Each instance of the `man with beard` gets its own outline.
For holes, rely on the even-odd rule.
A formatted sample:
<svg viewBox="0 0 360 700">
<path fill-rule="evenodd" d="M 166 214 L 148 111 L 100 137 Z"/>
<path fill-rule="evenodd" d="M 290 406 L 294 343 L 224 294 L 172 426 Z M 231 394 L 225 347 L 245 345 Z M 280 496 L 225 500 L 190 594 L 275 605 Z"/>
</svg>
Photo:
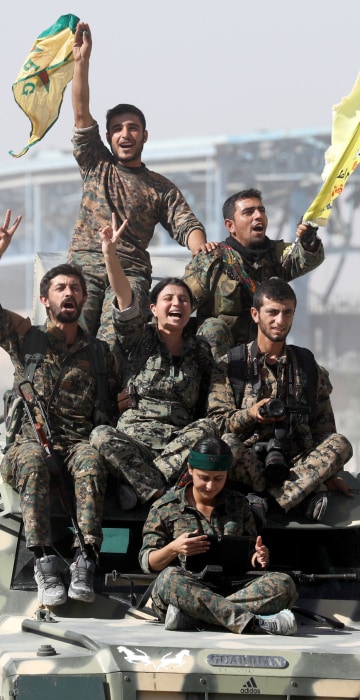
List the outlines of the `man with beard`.
<svg viewBox="0 0 360 700">
<path fill-rule="evenodd" d="M 203 336 L 210 342 L 215 359 L 219 359 L 235 344 L 247 342 L 256 337 L 256 327 L 250 314 L 253 293 L 261 282 L 274 276 L 289 281 L 307 273 L 321 264 L 324 258 L 323 245 L 314 233 L 305 243 L 309 230 L 307 225 L 301 223 L 297 229 L 297 244 L 286 243 L 282 240 L 272 241 L 266 235 L 268 220 L 260 191 L 252 188 L 237 193 L 228 198 L 223 205 L 224 224 L 231 235 L 210 252 L 199 252 L 187 265 L 184 278 L 191 290 L 195 301 L 194 307 L 197 311 L 198 334 Z"/>
<path fill-rule="evenodd" d="M 106 468 L 98 452 L 89 445 L 88 436 L 96 424 L 95 405 L 99 396 L 99 383 L 103 383 L 102 389 L 114 403 L 118 386 L 113 358 L 106 344 L 92 338 L 77 324 L 86 296 L 86 286 L 80 269 L 65 263 L 46 272 L 40 283 L 40 301 L 46 307 L 47 321 L 43 327 L 32 327 L 30 320 L 0 307 L 0 345 L 9 355 L 14 365 L 14 392 L 27 373 L 27 335 L 37 334 L 36 353 L 41 353 L 33 367 L 32 383 L 46 412 L 51 432 L 52 444 L 58 465 L 73 486 L 77 520 L 83 539 L 81 543 L 76 533 L 74 539 L 74 558 L 70 568 L 71 579 L 68 596 L 79 601 L 92 602 L 95 598 L 93 579 L 96 561 L 102 540 L 101 524 L 106 483 Z M 6 450 L 1 466 L 3 480 L 17 490 L 19 494 L 27 547 L 34 553 L 34 574 L 38 589 L 38 601 L 44 605 L 55 606 L 66 602 L 67 594 L 52 546 L 50 518 L 50 476 L 45 454 L 24 411 L 22 423 L 13 443 Z M 20 221 L 20 216 L 11 227 L 9 209 L 0 231 L 0 257 L 5 252 Z M 95 345 L 102 358 L 103 378 L 94 357 Z"/>
<path fill-rule="evenodd" d="M 82 201 L 69 249 L 68 262 L 81 266 L 88 288 L 88 299 L 83 312 L 83 319 L 89 332 L 98 335 L 112 346 L 115 341 L 112 323 L 112 305 L 113 293 L 109 284 L 103 259 L 98 231 L 107 226 L 114 212 L 119 227 L 126 218 L 129 223 L 117 246 L 117 255 L 130 282 L 145 320 L 149 317 L 149 292 L 151 284 L 151 263 L 147 249 L 153 236 L 155 227 L 159 222 L 181 246 L 187 246 L 193 255 L 202 250 L 211 249 L 215 244 L 206 242 L 205 229 L 191 210 L 180 190 L 171 181 L 159 174 L 148 169 L 142 162 L 142 152 L 148 136 L 144 114 L 137 106 L 121 103 L 108 110 L 106 117 L 106 138 L 109 148 L 102 141 L 97 123 L 89 111 L 89 69 L 92 41 L 90 26 L 84 22 L 78 22 L 74 38 L 74 73 L 72 83 L 72 99 L 75 123 L 73 138 L 74 156 L 79 166 L 83 184 Z"/>
<path fill-rule="evenodd" d="M 251 316 L 257 328 L 257 338 L 245 346 L 241 364 L 237 355 L 237 347 L 233 348 L 218 365 L 223 371 L 223 377 L 215 376 L 210 388 L 208 416 L 215 422 L 223 439 L 231 448 L 234 460 L 228 479 L 237 483 L 244 492 L 253 491 L 265 496 L 269 503 L 286 512 L 299 505 L 304 515 L 311 521 L 321 521 L 327 506 L 327 489 L 339 490 L 351 498 L 351 492 L 339 473 L 352 455 L 351 443 L 342 435 L 337 433 L 330 397 L 332 388 L 327 371 L 318 365 L 309 350 L 285 343 L 291 329 L 296 305 L 296 296 L 289 284 L 274 277 L 260 285 L 254 295 Z"/>
</svg>

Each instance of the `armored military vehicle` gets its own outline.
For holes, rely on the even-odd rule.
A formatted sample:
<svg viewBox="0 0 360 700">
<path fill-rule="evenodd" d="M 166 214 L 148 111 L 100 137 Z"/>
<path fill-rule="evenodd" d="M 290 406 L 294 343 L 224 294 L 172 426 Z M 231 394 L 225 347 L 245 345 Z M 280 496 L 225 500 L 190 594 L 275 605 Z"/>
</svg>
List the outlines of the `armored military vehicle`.
<svg viewBox="0 0 360 700">
<path fill-rule="evenodd" d="M 293 514 L 291 519 L 277 513 L 270 516 L 262 535 L 271 552 L 271 570 L 281 570 L 291 574 L 298 585 L 299 599 L 295 610 L 298 632 L 290 637 L 245 634 L 237 635 L 218 629 L 189 632 L 169 631 L 153 616 L 146 594 L 151 578 L 140 571 L 137 558 L 146 508 L 121 513 L 109 488 L 104 517 L 104 543 L 95 580 L 96 601 L 89 605 L 71 600 L 53 610 L 39 607 L 33 574 L 32 559 L 25 547 L 18 495 L 0 482 L 0 700 L 64 700 L 193 700 L 228 700 L 238 696 L 257 695 L 266 698 L 359 698 L 360 689 L 360 481 L 349 471 L 344 474 L 353 492 L 353 500 L 336 491 L 329 494 L 329 505 L 323 522 L 312 524 Z M 63 562 L 63 576 L 67 576 L 70 556 L 71 524 L 55 501 L 53 512 L 53 528 L 56 550 Z M 44 266 L 57 264 L 50 256 Z M 41 321 L 34 312 L 35 323 Z"/>
</svg>

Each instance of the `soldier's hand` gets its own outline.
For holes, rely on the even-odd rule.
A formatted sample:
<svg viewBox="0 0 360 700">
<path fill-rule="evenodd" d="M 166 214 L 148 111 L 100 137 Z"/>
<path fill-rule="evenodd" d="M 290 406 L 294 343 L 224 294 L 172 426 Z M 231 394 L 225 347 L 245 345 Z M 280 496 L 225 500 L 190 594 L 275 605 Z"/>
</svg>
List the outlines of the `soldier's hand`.
<svg viewBox="0 0 360 700">
<path fill-rule="evenodd" d="M 193 254 L 193 256 L 200 252 L 211 252 L 216 248 L 218 247 L 219 243 L 214 241 L 207 241 L 202 244 Z"/>
<path fill-rule="evenodd" d="M 90 57 L 92 46 L 92 40 L 90 28 L 88 24 L 84 22 L 80 21 L 77 25 L 74 36 L 73 49 L 73 53 L 74 61 L 80 61 L 84 59 L 88 60 Z"/>
<path fill-rule="evenodd" d="M 3 225 L 0 228 L 0 257 L 4 254 L 11 242 L 12 237 L 19 225 L 22 219 L 22 215 L 18 215 L 13 224 L 9 227 L 11 216 L 11 210 L 7 209 L 5 216 Z"/>
<path fill-rule="evenodd" d="M 116 251 L 116 246 L 119 239 L 126 228 L 128 224 L 127 218 L 117 230 L 116 225 L 116 216 L 114 212 L 112 215 L 112 226 L 109 225 L 99 230 L 99 235 L 102 241 L 102 251 L 104 254 L 114 252 Z"/>
<path fill-rule="evenodd" d="M 269 551 L 267 547 L 263 544 L 261 535 L 256 538 L 255 551 L 252 558 L 252 565 L 255 566 L 257 561 L 261 568 L 266 568 L 268 565 L 270 560 Z"/>
<path fill-rule="evenodd" d="M 267 403 L 272 399 L 268 398 L 264 398 L 255 404 L 249 409 L 249 413 L 252 419 L 262 424 L 266 424 L 282 421 L 284 417 L 262 416 L 259 409 Z"/>
<path fill-rule="evenodd" d="M 184 533 L 174 540 L 173 544 L 176 549 L 177 553 L 186 556 L 191 556 L 196 554 L 200 554 L 205 552 L 210 548 L 210 543 L 207 535 L 197 535 L 197 531 L 194 533 Z"/>
<path fill-rule="evenodd" d="M 344 478 L 340 476 L 336 476 L 327 480 L 325 483 L 329 491 L 338 491 L 342 492 L 345 496 L 350 498 L 354 498 L 354 495 L 351 490 Z"/>
</svg>

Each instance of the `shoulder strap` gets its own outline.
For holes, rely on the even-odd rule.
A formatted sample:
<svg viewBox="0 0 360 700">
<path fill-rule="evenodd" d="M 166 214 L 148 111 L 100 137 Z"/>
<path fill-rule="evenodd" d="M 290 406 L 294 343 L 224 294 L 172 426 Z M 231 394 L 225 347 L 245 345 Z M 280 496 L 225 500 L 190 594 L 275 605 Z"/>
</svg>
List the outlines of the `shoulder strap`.
<svg viewBox="0 0 360 700">
<path fill-rule="evenodd" d="M 108 384 L 108 371 L 106 359 L 106 351 L 105 346 L 101 340 L 95 337 L 89 336 L 89 358 L 96 381 L 96 398 L 94 406 L 94 421 L 95 425 L 103 424 L 109 422 L 112 411 Z"/>
<path fill-rule="evenodd" d="M 295 353 L 297 361 L 301 366 L 306 376 L 307 380 L 304 390 L 304 394 L 308 405 L 311 410 L 311 416 L 314 416 L 316 412 L 318 376 L 318 370 L 314 355 L 309 349 L 293 345 L 288 345 Z"/>
<path fill-rule="evenodd" d="M 245 382 L 247 374 L 247 345 L 242 343 L 230 349 L 228 353 L 228 376 L 233 389 L 235 399 L 236 407 L 240 409 L 243 396 Z"/>
<path fill-rule="evenodd" d="M 45 331 L 36 326 L 31 326 L 24 337 L 23 347 L 25 363 L 24 364 L 24 380 L 33 381 L 34 375 L 37 368 L 43 361 L 46 352 L 47 342 L 47 335 Z"/>
</svg>

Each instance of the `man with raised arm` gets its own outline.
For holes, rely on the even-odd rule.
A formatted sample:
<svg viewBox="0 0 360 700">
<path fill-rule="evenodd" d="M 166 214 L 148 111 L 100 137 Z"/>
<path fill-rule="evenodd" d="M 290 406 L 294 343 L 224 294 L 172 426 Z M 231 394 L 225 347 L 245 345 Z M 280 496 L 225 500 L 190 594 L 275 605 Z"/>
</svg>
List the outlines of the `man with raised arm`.
<svg viewBox="0 0 360 700">
<path fill-rule="evenodd" d="M 145 117 L 140 109 L 131 104 L 119 104 L 107 111 L 106 124 L 106 137 L 110 150 L 105 145 L 100 137 L 98 124 L 90 113 L 89 102 L 89 68 L 92 40 L 89 25 L 79 21 L 74 38 L 74 73 L 72 83 L 72 95 L 75 123 L 73 139 L 74 154 L 79 166 L 83 182 L 82 200 L 70 247 L 68 260 L 81 266 L 87 284 L 88 299 L 83 311 L 87 329 L 92 333 L 99 331 L 99 336 L 113 343 L 111 302 L 112 298 L 102 254 L 98 231 L 106 226 L 115 212 L 118 227 L 128 218 L 129 224 L 117 247 L 117 254 L 134 290 L 144 317 L 148 316 L 149 300 L 148 295 L 151 283 L 151 264 L 147 250 L 156 226 L 159 222 L 179 244 L 188 247 L 193 255 L 202 250 L 211 250 L 214 244 L 206 243 L 205 229 L 191 210 L 180 191 L 171 181 L 146 167 L 141 160 L 143 147 L 148 138 Z"/>
<path fill-rule="evenodd" d="M 95 598 L 93 579 L 97 557 L 102 541 L 101 527 L 107 470 L 98 452 L 90 446 L 88 439 L 90 433 L 98 421 L 94 410 L 99 394 L 99 383 L 103 382 L 102 389 L 116 406 L 117 376 L 114 360 L 106 344 L 92 338 L 77 324 L 86 296 L 86 286 L 80 269 L 65 263 L 51 269 L 43 277 L 40 283 L 40 301 L 46 307 L 47 321 L 43 327 L 32 327 L 30 320 L 0 307 L 0 345 L 9 355 L 15 367 L 14 392 L 26 375 L 28 337 L 37 329 L 37 353 L 42 352 L 33 368 L 33 386 L 46 411 L 52 441 L 53 451 L 58 466 L 73 484 L 77 524 L 80 532 L 74 538 L 74 558 L 70 567 L 71 579 L 68 596 L 76 600 L 91 603 Z M 44 605 L 55 606 L 66 602 L 67 594 L 58 566 L 58 558 L 53 551 L 50 520 L 50 475 L 46 455 L 25 412 L 21 425 L 13 443 L 7 447 L 1 465 L 2 480 L 18 491 L 25 531 L 26 545 L 34 554 L 34 574 L 38 589 L 38 601 Z M 20 222 L 19 216 L 11 227 L 9 209 L 0 230 L 0 258 L 6 250 Z M 103 356 L 101 374 L 93 358 L 94 345 Z"/>
<path fill-rule="evenodd" d="M 273 276 L 289 281 L 307 273 L 319 266 L 324 259 L 324 251 L 322 243 L 316 235 L 316 229 L 300 223 L 296 231 L 297 242 L 293 244 L 278 240 L 271 240 L 266 235 L 268 219 L 260 190 L 249 188 L 230 196 L 223 205 L 223 215 L 225 226 L 229 233 L 228 237 L 210 252 L 199 252 L 187 265 L 184 277 L 194 296 L 194 308 L 197 309 L 198 333 L 210 342 L 215 359 L 220 359 L 233 345 L 252 340 L 256 337 L 256 325 L 251 317 L 250 310 L 253 295 L 259 284 Z"/>
</svg>

